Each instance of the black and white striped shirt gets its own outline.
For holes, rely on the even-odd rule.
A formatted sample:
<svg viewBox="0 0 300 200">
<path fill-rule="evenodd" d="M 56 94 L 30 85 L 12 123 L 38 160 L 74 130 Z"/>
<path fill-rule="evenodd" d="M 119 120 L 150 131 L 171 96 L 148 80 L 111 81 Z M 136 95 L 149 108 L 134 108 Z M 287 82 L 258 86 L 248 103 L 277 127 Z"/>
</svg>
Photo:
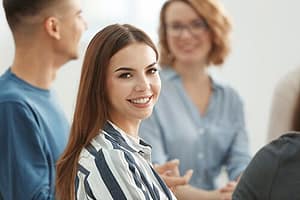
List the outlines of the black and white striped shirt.
<svg viewBox="0 0 300 200">
<path fill-rule="evenodd" d="M 79 164 L 75 184 L 76 199 L 81 200 L 88 200 L 92 199 L 103 200 L 112 200 L 110 199 L 123 200 L 127 199 L 130 200 L 172 200 L 176 198 L 154 170 L 151 163 L 151 147 L 140 139 L 138 143 L 117 127 L 111 123 L 106 123 L 102 132 L 95 138 L 91 141 L 90 145 L 82 150 L 79 160 Z"/>
</svg>

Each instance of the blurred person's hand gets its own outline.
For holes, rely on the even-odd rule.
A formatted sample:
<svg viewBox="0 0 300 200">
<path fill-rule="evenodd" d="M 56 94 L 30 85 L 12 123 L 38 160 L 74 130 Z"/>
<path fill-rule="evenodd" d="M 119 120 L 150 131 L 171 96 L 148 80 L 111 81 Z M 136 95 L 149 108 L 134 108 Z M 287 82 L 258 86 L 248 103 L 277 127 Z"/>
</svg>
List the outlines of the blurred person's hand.
<svg viewBox="0 0 300 200">
<path fill-rule="evenodd" d="M 236 187 L 237 183 L 236 181 L 231 181 L 229 182 L 223 187 L 217 190 L 219 198 L 217 199 L 222 200 L 232 200 L 232 195 Z"/>
<path fill-rule="evenodd" d="M 168 187 L 174 192 L 177 186 L 187 185 L 191 178 L 193 173 L 193 170 L 189 170 L 182 176 L 180 176 L 179 167 L 178 169 L 179 164 L 179 160 L 177 159 L 173 159 L 175 160 L 172 160 L 160 165 L 154 164 L 153 166 L 155 170 L 161 177 L 165 182 Z"/>
</svg>

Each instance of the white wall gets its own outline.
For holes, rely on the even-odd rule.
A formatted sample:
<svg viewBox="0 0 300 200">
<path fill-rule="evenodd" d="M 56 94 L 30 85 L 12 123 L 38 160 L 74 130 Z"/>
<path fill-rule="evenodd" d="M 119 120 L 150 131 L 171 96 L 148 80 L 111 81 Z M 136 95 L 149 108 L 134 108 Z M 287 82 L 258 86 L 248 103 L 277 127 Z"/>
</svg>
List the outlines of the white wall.
<svg viewBox="0 0 300 200">
<path fill-rule="evenodd" d="M 233 20 L 234 28 L 232 40 L 233 44 L 232 52 L 224 67 L 220 70 L 217 70 L 216 74 L 236 88 L 241 95 L 245 103 L 246 120 L 249 131 L 252 153 L 256 152 L 264 143 L 266 134 L 271 97 L 274 87 L 280 77 L 288 71 L 300 65 L 300 56 L 298 56 L 300 48 L 298 36 L 300 35 L 300 25 L 297 20 L 300 19 L 300 1 L 295 1 L 250 0 L 246 1 L 236 0 L 223 0 L 224 5 L 230 14 Z M 163 1 L 159 0 L 144 1 L 138 0 L 112 0 L 108 1 L 102 0 L 92 0 L 88 1 L 84 1 L 84 11 L 89 25 L 89 29 L 84 35 L 81 44 L 81 53 L 83 56 L 86 46 L 94 33 L 106 24 L 118 22 L 123 23 L 131 23 L 142 28 L 151 35 L 154 40 L 157 41 L 156 31 L 157 27 L 159 9 Z M 63 105 L 71 121 L 80 73 L 82 60 L 82 55 L 80 59 L 69 63 L 64 66 L 59 73 L 55 85 Z M 0 74 L 11 64 L 14 50 L 13 42 L 3 14 L 3 8 L 0 11 Z"/>
<path fill-rule="evenodd" d="M 234 20 L 233 47 L 233 51 L 223 70 L 225 79 L 230 81 L 234 87 L 238 89 L 244 100 L 246 108 L 246 116 L 250 135 L 252 150 L 254 152 L 263 145 L 265 140 L 272 94 L 274 88 L 279 79 L 288 71 L 300 65 L 300 42 L 299 38 L 300 32 L 299 14 L 300 1 L 251 0 L 246 1 L 234 0 L 224 0 L 224 4 Z"/>
</svg>

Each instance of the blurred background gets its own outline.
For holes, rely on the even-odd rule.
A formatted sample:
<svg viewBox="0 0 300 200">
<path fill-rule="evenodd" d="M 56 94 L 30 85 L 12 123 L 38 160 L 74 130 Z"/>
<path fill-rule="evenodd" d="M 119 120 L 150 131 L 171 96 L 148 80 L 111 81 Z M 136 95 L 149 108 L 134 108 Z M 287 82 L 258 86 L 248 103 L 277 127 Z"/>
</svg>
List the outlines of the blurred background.
<svg viewBox="0 0 300 200">
<path fill-rule="evenodd" d="M 300 65 L 300 41 L 298 38 L 300 34 L 299 14 L 300 1 L 296 1 L 248 0 L 244 1 L 238 0 L 220 0 L 231 17 L 233 22 L 232 45 L 232 51 L 223 68 L 215 68 L 211 70 L 218 78 L 234 87 L 240 94 L 244 102 L 247 127 L 249 132 L 251 151 L 254 154 L 265 142 L 272 96 L 275 85 L 284 74 Z M 160 8 L 164 0 L 153 0 L 149 1 L 139 0 L 91 0 L 87 1 L 83 1 L 83 8 L 84 16 L 88 24 L 88 30 L 83 35 L 80 48 L 81 56 L 79 60 L 70 62 L 63 67 L 59 72 L 54 85 L 70 121 L 71 121 L 76 97 L 83 56 L 88 43 L 92 37 L 98 30 L 111 23 L 129 23 L 145 30 L 157 43 L 157 32 L 159 13 Z M 3 8 L 1 6 L 0 13 L 0 73 L 3 73 L 11 64 L 14 53 L 14 47 L 11 34 L 5 19 Z"/>
</svg>

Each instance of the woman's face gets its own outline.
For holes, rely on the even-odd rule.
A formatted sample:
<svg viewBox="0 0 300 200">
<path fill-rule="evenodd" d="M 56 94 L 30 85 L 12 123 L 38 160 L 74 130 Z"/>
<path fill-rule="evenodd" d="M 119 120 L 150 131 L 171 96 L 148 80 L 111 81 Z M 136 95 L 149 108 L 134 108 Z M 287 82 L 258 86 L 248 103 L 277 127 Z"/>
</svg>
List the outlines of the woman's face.
<svg viewBox="0 0 300 200">
<path fill-rule="evenodd" d="M 168 6 L 166 10 L 165 17 L 167 42 L 169 47 L 170 51 L 176 62 L 189 64 L 188 63 L 194 64 L 203 63 L 207 63 L 207 58 L 211 49 L 211 37 L 210 32 L 205 21 L 196 13 L 194 9 L 187 4 L 181 1 L 175 1 Z"/>
<path fill-rule="evenodd" d="M 160 78 L 158 72 L 158 68 L 155 51 L 149 46 L 143 43 L 133 43 L 117 52 L 111 59 L 109 65 L 107 79 L 107 87 L 109 102 L 110 103 L 109 112 L 110 120 L 118 124 L 130 123 L 142 120 L 150 116 L 152 112 L 153 107 L 157 100 L 160 92 L 161 84 Z"/>
</svg>

